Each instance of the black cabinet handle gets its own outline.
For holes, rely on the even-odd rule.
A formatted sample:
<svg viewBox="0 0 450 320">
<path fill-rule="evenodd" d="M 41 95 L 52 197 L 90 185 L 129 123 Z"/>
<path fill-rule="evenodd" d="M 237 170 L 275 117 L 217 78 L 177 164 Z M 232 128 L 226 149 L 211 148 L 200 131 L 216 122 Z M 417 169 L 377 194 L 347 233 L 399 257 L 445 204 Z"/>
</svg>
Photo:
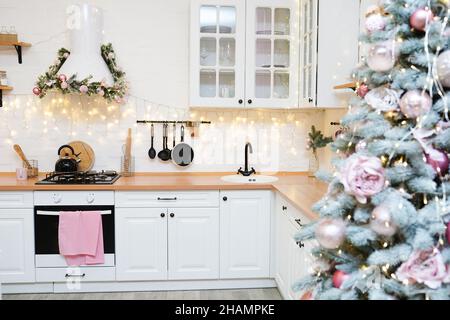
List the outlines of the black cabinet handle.
<svg viewBox="0 0 450 320">
<path fill-rule="evenodd" d="M 225 195 L 223 198 L 223 201 L 227 201 L 227 197 Z"/>
<path fill-rule="evenodd" d="M 176 215 L 174 213 L 170 213 L 170 217 L 172 218 Z"/>
<path fill-rule="evenodd" d="M 286 206 L 282 206 L 282 210 L 285 211 L 287 210 L 287 207 Z"/>
<path fill-rule="evenodd" d="M 248 101 L 248 104 L 252 104 L 252 100 L 250 98 Z"/>
<path fill-rule="evenodd" d="M 81 278 L 85 277 L 85 273 L 81 274 L 82 275 L 78 274 L 79 275 L 75 274 L 73 275 L 69 274 L 65 274 L 65 278 L 75 277 L 79 277 Z"/>
<path fill-rule="evenodd" d="M 300 247 L 298 248 L 303 248 L 304 247 L 304 243 L 301 241 L 297 241 L 296 244 Z"/>
<path fill-rule="evenodd" d="M 295 221 L 299 226 L 303 226 L 302 222 L 301 224 L 301 219 L 295 219 Z"/>
<path fill-rule="evenodd" d="M 161 213 L 160 215 L 163 219 L 165 217 L 165 213 Z"/>
<path fill-rule="evenodd" d="M 311 103 L 314 101 L 312 100 L 314 99 L 310 98 L 307 100 Z"/>
<path fill-rule="evenodd" d="M 242 98 L 241 100 L 240 98 L 238 101 L 239 104 L 242 104 L 243 102 Z"/>
<path fill-rule="evenodd" d="M 164 198 L 158 197 L 157 200 L 160 201 L 173 201 L 177 200 L 177 197 L 169 198 Z"/>
</svg>

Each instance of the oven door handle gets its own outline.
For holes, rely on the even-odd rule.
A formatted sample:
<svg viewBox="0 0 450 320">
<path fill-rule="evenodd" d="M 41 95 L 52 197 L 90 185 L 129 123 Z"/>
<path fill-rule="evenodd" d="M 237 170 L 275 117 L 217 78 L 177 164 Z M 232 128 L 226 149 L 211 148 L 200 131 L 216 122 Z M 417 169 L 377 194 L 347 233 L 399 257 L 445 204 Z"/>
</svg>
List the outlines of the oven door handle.
<svg viewBox="0 0 450 320">
<path fill-rule="evenodd" d="M 59 216 L 60 212 L 58 211 L 51 211 L 37 210 L 36 213 L 38 215 L 55 216 Z M 110 210 L 102 210 L 104 211 L 99 211 L 101 215 L 107 215 L 112 214 L 112 211 Z M 87 209 L 86 211 L 88 211 Z M 82 210 L 81 212 L 83 212 Z"/>
<path fill-rule="evenodd" d="M 82 278 L 85 277 L 85 273 L 81 274 L 67 274 L 66 272 L 65 277 L 66 278 L 74 277 L 78 277 Z"/>
</svg>

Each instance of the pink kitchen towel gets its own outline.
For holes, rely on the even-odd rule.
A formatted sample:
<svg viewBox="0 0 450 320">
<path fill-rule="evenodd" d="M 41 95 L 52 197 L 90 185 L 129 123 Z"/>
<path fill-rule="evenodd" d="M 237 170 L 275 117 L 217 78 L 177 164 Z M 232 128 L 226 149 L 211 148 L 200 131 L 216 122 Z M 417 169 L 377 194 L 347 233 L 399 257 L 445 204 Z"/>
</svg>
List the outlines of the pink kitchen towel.
<svg viewBox="0 0 450 320">
<path fill-rule="evenodd" d="M 69 211 L 65 212 L 60 212 L 59 218 L 58 237 L 60 254 L 64 256 L 68 265 L 74 266 L 100 264 L 104 264 L 104 254 L 103 233 L 101 213 L 97 211 Z"/>
</svg>

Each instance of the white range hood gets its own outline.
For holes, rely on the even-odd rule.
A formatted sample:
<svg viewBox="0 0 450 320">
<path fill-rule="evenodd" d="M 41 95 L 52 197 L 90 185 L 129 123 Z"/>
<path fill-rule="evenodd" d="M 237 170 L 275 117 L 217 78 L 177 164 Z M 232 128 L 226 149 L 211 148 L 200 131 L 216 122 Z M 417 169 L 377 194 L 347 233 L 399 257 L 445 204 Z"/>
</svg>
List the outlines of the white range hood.
<svg viewBox="0 0 450 320">
<path fill-rule="evenodd" d="M 71 20 L 70 33 L 70 55 L 57 73 L 66 75 L 68 77 L 77 74 L 77 80 L 81 80 L 91 75 L 93 78 L 89 81 L 103 81 L 108 85 L 112 85 L 114 82 L 111 74 L 106 64 L 101 55 L 101 46 L 103 43 L 103 15 L 101 9 L 89 4 L 82 4 L 73 6 L 73 10 L 69 19 Z"/>
</svg>

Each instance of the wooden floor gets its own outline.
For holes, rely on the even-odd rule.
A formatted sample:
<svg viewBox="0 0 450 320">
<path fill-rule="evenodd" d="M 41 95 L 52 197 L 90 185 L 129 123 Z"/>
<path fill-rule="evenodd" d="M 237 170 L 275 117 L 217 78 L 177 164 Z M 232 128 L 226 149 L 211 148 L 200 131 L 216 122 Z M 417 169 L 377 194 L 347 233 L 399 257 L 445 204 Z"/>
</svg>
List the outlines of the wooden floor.
<svg viewBox="0 0 450 320">
<path fill-rule="evenodd" d="M 3 294 L 3 300 L 281 300 L 280 292 L 275 288 L 268 289 L 254 289 L 232 290 L 212 290 L 190 291 L 170 291 L 148 292 L 131 292 L 109 293 L 81 293 L 59 294 Z"/>
</svg>

